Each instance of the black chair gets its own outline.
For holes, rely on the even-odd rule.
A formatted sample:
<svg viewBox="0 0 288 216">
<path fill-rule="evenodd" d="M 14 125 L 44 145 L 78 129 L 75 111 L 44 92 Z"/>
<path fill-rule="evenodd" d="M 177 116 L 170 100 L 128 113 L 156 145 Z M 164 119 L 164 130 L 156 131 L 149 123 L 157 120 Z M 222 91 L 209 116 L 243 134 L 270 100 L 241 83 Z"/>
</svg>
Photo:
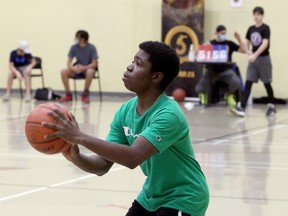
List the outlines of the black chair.
<svg viewBox="0 0 288 216">
<path fill-rule="evenodd" d="M 42 65 L 42 59 L 39 57 L 34 56 L 33 58 L 36 60 L 36 64 L 33 68 L 31 72 L 30 78 L 31 76 L 31 78 L 36 77 L 40 77 L 42 82 L 42 87 L 43 89 L 45 85 L 44 84 L 44 77 Z M 23 94 L 22 83 L 23 82 L 19 81 L 19 85 L 20 93 L 21 98 L 23 98 Z"/>
<path fill-rule="evenodd" d="M 95 73 L 93 77 L 93 79 L 98 79 L 99 94 L 100 100 L 101 102 L 102 100 L 102 92 L 101 87 L 100 76 L 98 66 L 95 71 Z M 72 76 L 68 78 L 73 79 L 74 83 L 74 92 L 75 98 L 77 101 L 77 92 L 76 81 L 78 80 L 82 80 L 86 78 L 82 77 L 76 77 Z"/>
</svg>

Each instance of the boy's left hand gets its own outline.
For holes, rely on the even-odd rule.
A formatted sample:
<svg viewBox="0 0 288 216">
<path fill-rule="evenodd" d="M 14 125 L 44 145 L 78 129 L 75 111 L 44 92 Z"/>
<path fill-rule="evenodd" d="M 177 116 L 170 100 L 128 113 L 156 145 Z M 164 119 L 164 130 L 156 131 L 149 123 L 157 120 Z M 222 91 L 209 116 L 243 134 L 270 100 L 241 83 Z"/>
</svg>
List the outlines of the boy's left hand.
<svg viewBox="0 0 288 216">
<path fill-rule="evenodd" d="M 52 111 L 47 114 L 56 120 L 59 123 L 55 124 L 48 122 L 42 122 L 42 126 L 55 130 L 55 132 L 50 134 L 46 134 L 44 138 L 48 140 L 52 139 L 59 138 L 59 137 L 65 140 L 69 143 L 73 145 L 78 144 L 78 139 L 81 135 L 81 131 L 80 130 L 77 122 L 75 118 L 71 112 L 69 112 L 68 119 L 60 109 L 56 108 Z"/>
<path fill-rule="evenodd" d="M 250 63 L 251 62 L 254 62 L 257 58 L 258 57 L 254 54 L 253 54 L 251 55 L 250 55 L 248 59 Z"/>
</svg>

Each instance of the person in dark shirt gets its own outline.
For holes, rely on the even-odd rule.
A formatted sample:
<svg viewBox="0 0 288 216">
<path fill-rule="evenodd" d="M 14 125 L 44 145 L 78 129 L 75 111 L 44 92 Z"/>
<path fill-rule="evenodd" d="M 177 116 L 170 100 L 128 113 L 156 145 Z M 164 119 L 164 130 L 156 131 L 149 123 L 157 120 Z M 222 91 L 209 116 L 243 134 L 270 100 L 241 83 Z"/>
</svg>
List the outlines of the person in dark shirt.
<svg viewBox="0 0 288 216">
<path fill-rule="evenodd" d="M 10 58 L 9 69 L 10 71 L 8 77 L 6 94 L 2 97 L 4 101 L 9 101 L 11 96 L 12 87 L 13 81 L 13 79 L 17 77 L 20 82 L 24 80 L 26 88 L 26 92 L 25 99 L 26 103 L 31 101 L 31 78 L 30 76 L 32 68 L 35 66 L 36 62 L 37 61 L 33 58 L 27 41 L 21 41 L 17 49 L 12 51 L 10 54 Z"/>
<path fill-rule="evenodd" d="M 244 117 L 245 115 L 245 108 L 252 89 L 252 84 L 260 79 L 264 84 L 268 97 L 268 101 L 269 101 L 266 113 L 266 116 L 274 116 L 276 113 L 276 109 L 274 101 L 274 96 L 273 89 L 271 84 L 272 80 L 272 66 L 269 52 L 270 44 L 270 29 L 267 24 L 263 23 L 264 9 L 261 7 L 255 7 L 253 11 L 254 21 L 255 19 L 255 25 L 251 26 L 248 30 L 246 36 L 246 44 L 249 56 L 249 63 L 248 65 L 246 79 L 244 95 L 241 101 L 232 111 L 236 115 Z M 253 49 L 249 50 L 249 49 L 251 44 Z"/>
<path fill-rule="evenodd" d="M 208 42 L 208 44 L 217 45 L 228 45 L 228 62 L 224 63 L 210 64 L 208 65 L 208 69 L 202 77 L 199 82 L 196 86 L 196 90 L 199 94 L 200 98 L 202 104 L 208 104 L 208 96 L 211 91 L 211 85 L 216 82 L 221 81 L 228 85 L 228 90 L 226 94 L 226 99 L 228 104 L 231 109 L 235 107 L 236 103 L 234 96 L 235 91 L 240 88 L 240 83 L 241 83 L 240 79 L 237 75 L 233 68 L 235 64 L 232 64 L 232 56 L 233 52 L 238 52 L 245 53 L 245 47 L 241 40 L 240 35 L 235 31 L 235 37 L 240 45 L 240 46 L 233 42 L 234 41 L 227 40 L 227 28 L 223 25 L 219 25 L 216 29 L 216 33 L 217 37 L 214 39 Z"/>
</svg>

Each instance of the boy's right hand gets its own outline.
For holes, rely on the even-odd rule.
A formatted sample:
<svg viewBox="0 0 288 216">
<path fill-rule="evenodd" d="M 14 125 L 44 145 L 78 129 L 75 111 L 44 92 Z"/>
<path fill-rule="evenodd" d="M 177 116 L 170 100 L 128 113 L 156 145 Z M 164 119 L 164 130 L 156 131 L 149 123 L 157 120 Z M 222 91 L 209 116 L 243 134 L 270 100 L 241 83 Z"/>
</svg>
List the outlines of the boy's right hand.
<svg viewBox="0 0 288 216">
<path fill-rule="evenodd" d="M 71 147 L 66 150 L 67 151 L 62 152 L 62 154 L 67 160 L 72 162 L 75 158 L 79 157 L 80 153 L 80 151 L 78 145 L 71 145 Z"/>
</svg>

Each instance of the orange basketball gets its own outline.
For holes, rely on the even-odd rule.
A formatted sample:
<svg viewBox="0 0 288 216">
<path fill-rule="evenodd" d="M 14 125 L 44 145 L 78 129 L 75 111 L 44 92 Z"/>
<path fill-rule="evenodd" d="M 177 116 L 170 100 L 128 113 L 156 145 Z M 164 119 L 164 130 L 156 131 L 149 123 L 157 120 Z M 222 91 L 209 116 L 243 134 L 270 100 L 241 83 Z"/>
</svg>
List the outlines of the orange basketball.
<svg viewBox="0 0 288 216">
<path fill-rule="evenodd" d="M 175 101 L 180 102 L 184 100 L 186 96 L 186 92 L 182 89 L 180 88 L 178 88 L 174 90 L 173 93 L 173 97 Z"/>
<path fill-rule="evenodd" d="M 57 121 L 53 118 L 48 115 L 48 112 L 56 108 L 60 108 L 61 111 L 68 117 L 69 110 L 63 105 L 54 103 L 45 103 L 38 106 L 30 112 L 26 120 L 25 129 L 26 138 L 33 148 L 42 153 L 49 154 L 54 154 L 62 152 L 68 149 L 71 145 L 64 140 L 60 138 L 49 140 L 44 139 L 44 136 L 54 132 L 54 130 L 43 126 L 40 124 L 44 121 L 46 122 L 57 123 Z"/>
</svg>

